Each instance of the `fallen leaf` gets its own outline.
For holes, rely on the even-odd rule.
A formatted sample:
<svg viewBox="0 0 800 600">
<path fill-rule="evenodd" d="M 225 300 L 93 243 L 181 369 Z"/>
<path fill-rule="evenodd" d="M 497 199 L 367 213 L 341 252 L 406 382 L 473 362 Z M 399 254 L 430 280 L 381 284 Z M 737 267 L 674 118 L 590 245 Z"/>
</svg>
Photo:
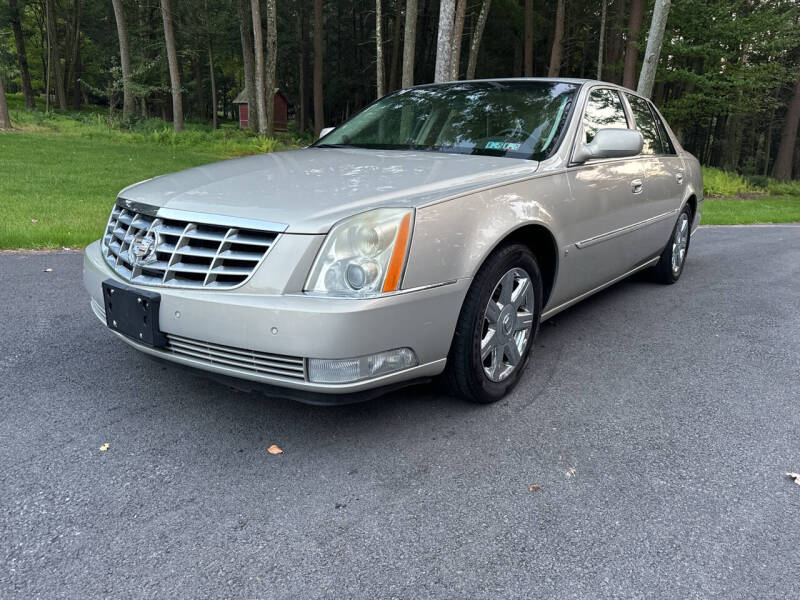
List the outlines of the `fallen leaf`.
<svg viewBox="0 0 800 600">
<path fill-rule="evenodd" d="M 31 223 L 37 223 L 38 221 L 38 219 L 34 218 L 32 218 L 30 219 Z"/>
<path fill-rule="evenodd" d="M 565 476 L 568 478 L 572 477 L 575 473 L 576 471 L 575 467 L 569 467 L 567 471 L 565 472 Z"/>
<path fill-rule="evenodd" d="M 542 490 L 542 487 L 539 485 L 535 484 L 531 484 L 529 487 L 529 491 L 532 492 L 540 490 Z"/>
<path fill-rule="evenodd" d="M 794 480 L 794 482 L 798 485 L 800 485 L 800 473 L 786 472 L 786 476 Z"/>
<path fill-rule="evenodd" d="M 45 268 L 43 271 L 47 273 L 53 272 L 53 269 L 48 267 L 49 268 Z"/>
<path fill-rule="evenodd" d="M 277 445 L 273 444 L 267 449 L 268 453 L 269 453 L 273 455 L 282 454 L 283 450 L 279 447 Z"/>
<path fill-rule="evenodd" d="M 110 445 L 107 441 L 106 443 L 102 444 L 99 448 L 100 451 L 103 452 L 107 451 L 109 449 Z"/>
</svg>

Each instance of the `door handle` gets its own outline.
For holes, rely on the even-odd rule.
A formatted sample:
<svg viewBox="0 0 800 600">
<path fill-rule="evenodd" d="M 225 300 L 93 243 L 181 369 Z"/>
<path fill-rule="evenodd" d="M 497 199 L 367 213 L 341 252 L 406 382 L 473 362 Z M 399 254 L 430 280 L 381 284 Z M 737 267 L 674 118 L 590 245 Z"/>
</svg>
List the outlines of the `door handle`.
<svg viewBox="0 0 800 600">
<path fill-rule="evenodd" d="M 643 189 L 643 183 L 641 179 L 636 179 L 632 181 L 631 180 L 631 185 L 632 193 L 637 194 L 641 193 Z"/>
<path fill-rule="evenodd" d="M 682 184 L 684 178 L 683 173 L 679 173 L 677 174 L 676 175 L 676 180 L 678 184 Z"/>
</svg>

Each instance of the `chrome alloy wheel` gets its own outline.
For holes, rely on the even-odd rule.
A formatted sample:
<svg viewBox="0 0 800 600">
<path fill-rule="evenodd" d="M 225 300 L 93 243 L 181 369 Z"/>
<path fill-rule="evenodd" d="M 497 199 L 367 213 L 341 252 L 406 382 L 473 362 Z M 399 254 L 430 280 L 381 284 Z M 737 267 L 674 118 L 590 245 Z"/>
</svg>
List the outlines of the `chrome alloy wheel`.
<svg viewBox="0 0 800 600">
<path fill-rule="evenodd" d="M 482 323 L 482 334 L 480 347 L 481 359 L 486 376 L 493 382 L 504 381 L 518 366 L 533 332 L 534 294 L 529 274 L 521 268 L 513 268 L 503 275 L 495 287 L 486 307 Z"/>
<path fill-rule="evenodd" d="M 687 213 L 683 212 L 680 216 L 676 227 L 672 245 L 672 258 L 671 263 L 673 275 L 677 275 L 681 269 L 685 259 L 689 237 L 689 218 Z"/>
</svg>

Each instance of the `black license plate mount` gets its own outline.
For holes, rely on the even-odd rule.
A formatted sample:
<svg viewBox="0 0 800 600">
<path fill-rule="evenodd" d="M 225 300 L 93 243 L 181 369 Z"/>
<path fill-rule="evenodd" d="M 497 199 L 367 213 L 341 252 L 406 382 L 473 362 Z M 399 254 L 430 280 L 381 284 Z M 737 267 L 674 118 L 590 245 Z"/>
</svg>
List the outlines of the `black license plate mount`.
<svg viewBox="0 0 800 600">
<path fill-rule="evenodd" d="M 120 333 L 142 344 L 153 347 L 162 347 L 166 345 L 166 336 L 160 331 L 159 324 L 160 294 L 146 290 L 131 287 L 109 279 L 102 283 L 107 326 L 111 329 Z"/>
</svg>

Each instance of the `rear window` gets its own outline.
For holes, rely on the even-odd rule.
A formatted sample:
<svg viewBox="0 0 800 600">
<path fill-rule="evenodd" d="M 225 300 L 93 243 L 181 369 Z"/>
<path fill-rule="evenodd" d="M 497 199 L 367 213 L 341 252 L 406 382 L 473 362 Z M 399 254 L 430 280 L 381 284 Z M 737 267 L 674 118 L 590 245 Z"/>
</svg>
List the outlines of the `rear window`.
<svg viewBox="0 0 800 600">
<path fill-rule="evenodd" d="M 636 127 L 641 133 L 644 141 L 642 154 L 649 155 L 659 154 L 663 153 L 660 135 L 655 120 L 646 100 L 641 97 L 625 94 L 630 104 Z"/>
<path fill-rule="evenodd" d="M 666 154 L 674 155 L 676 152 L 675 148 L 667 131 L 664 123 L 651 104 L 650 107 L 657 125 L 661 137 L 662 145 L 662 151 Z"/>
</svg>

